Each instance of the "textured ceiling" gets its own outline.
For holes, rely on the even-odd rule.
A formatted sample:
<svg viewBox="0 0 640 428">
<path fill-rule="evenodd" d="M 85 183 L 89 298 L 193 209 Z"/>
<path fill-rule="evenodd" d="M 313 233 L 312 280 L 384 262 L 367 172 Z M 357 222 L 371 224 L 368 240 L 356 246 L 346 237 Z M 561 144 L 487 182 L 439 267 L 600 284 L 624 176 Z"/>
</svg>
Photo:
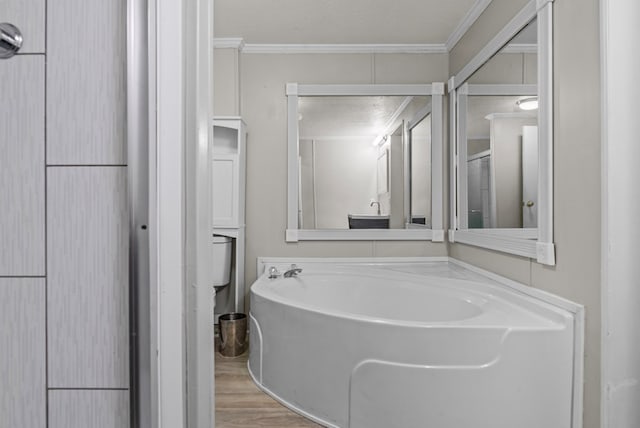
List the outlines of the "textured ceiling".
<svg viewBox="0 0 640 428">
<path fill-rule="evenodd" d="M 372 140 L 383 132 L 394 114 L 402 104 L 406 97 L 400 96 L 352 96 L 347 97 L 299 97 L 299 131 L 300 139 L 324 139 L 349 138 L 368 138 Z M 409 118 L 419 109 L 428 103 L 430 97 L 415 97 L 405 109 L 405 113 Z"/>
<path fill-rule="evenodd" d="M 229 37 L 242 37 L 246 43 L 281 44 L 443 44 L 474 4 L 476 0 L 397 0 L 393 1 L 373 0 L 215 0 L 215 36 L 220 38 Z"/>
<path fill-rule="evenodd" d="M 360 96 L 356 97 L 299 97 L 299 134 L 301 139 L 318 138 L 359 137 L 367 137 L 373 139 L 383 131 L 388 121 L 403 101 L 405 97 L 383 96 Z"/>
</svg>

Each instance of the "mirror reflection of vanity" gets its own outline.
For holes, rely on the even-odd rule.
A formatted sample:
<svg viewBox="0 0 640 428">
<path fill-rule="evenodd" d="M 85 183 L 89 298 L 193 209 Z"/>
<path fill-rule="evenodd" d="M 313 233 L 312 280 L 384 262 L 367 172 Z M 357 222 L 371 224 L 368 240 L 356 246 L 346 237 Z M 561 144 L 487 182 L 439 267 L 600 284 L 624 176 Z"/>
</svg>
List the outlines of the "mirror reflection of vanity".
<svg viewBox="0 0 640 428">
<path fill-rule="evenodd" d="M 289 110 L 289 180 L 287 241 L 314 240 L 443 240 L 442 209 L 442 108 L 443 84 L 423 85 L 309 85 L 287 84 Z"/>
<path fill-rule="evenodd" d="M 533 258 L 544 264 L 555 264 L 552 236 L 552 132 L 551 37 L 552 3 L 532 1 L 510 22 L 449 82 L 452 134 L 455 138 L 452 155 L 452 210 L 450 240 Z"/>
</svg>

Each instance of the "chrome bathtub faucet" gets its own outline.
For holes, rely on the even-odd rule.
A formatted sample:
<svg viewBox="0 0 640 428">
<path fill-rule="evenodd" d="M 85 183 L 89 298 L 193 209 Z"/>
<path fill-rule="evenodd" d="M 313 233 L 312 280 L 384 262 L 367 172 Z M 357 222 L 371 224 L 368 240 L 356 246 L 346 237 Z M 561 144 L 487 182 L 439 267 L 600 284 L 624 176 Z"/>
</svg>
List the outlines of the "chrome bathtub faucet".
<svg viewBox="0 0 640 428">
<path fill-rule="evenodd" d="M 295 264 L 292 264 L 290 269 L 286 271 L 283 275 L 286 279 L 287 278 L 293 277 L 302 272 L 302 269 L 297 267 Z"/>
</svg>

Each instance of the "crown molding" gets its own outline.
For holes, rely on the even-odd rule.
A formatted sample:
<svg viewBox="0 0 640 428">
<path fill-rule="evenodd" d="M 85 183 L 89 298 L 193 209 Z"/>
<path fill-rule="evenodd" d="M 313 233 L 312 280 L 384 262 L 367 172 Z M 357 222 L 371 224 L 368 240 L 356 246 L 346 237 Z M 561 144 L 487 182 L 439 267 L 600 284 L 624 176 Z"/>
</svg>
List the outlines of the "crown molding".
<svg viewBox="0 0 640 428">
<path fill-rule="evenodd" d="M 214 38 L 214 48 L 229 48 L 236 49 L 246 54 L 355 54 L 390 53 L 448 53 L 445 44 L 253 44 L 245 43 L 242 38 Z"/>
<path fill-rule="evenodd" d="M 441 44 L 244 44 L 243 53 L 250 54 L 360 54 L 383 53 L 419 53 L 423 54 L 428 53 L 447 53 L 446 45 Z"/>
<path fill-rule="evenodd" d="M 469 29 L 489 5 L 493 0 L 476 0 L 476 1 L 468 12 L 463 18 L 448 38 L 445 44 L 447 51 L 451 51 Z"/>
<path fill-rule="evenodd" d="M 245 45 L 243 38 L 238 37 L 236 38 L 214 38 L 214 42 L 213 44 L 214 48 L 227 48 L 236 49 L 242 51 Z"/>
</svg>

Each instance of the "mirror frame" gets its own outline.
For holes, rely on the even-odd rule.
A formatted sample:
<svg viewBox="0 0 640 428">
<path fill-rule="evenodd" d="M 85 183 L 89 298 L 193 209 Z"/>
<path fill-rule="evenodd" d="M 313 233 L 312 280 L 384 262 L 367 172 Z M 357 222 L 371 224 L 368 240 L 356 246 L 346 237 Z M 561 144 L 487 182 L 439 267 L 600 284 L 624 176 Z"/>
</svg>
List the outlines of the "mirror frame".
<svg viewBox="0 0 640 428">
<path fill-rule="evenodd" d="M 449 241 L 467 244 L 531 258 L 542 264 L 555 265 L 555 249 L 553 241 L 553 60 L 552 29 L 553 15 L 552 0 L 530 0 L 528 4 L 488 42 L 472 60 L 456 75 L 450 78 L 448 83 L 450 106 L 451 147 L 450 184 L 451 194 L 456 196 L 450 198 L 451 228 L 449 232 Z M 466 149 L 464 120 L 459 120 L 459 114 L 466 105 L 466 95 L 491 95 L 487 91 L 499 92 L 501 86 L 504 92 L 514 91 L 514 87 L 536 86 L 539 104 L 538 113 L 538 147 L 539 155 L 538 196 L 538 228 L 530 230 L 524 229 L 475 229 L 461 228 L 463 222 L 461 210 L 466 205 L 461 198 L 466 197 L 466 186 L 459 186 L 466 178 L 466 169 L 460 168 L 467 155 L 460 150 Z M 537 50 L 538 85 L 477 85 L 468 84 L 467 80 L 506 45 L 516 35 L 536 17 L 538 36 Z"/>
<path fill-rule="evenodd" d="M 444 242 L 443 209 L 443 107 L 444 83 L 420 84 L 308 84 L 286 83 L 288 129 L 288 175 L 287 198 L 287 219 L 286 242 L 293 242 L 315 240 L 371 241 L 390 240 L 429 240 L 436 242 Z M 432 157 L 431 166 L 432 187 L 431 195 L 432 229 L 418 228 L 390 229 L 299 229 L 299 172 L 298 161 L 299 157 L 298 98 L 301 96 L 431 96 L 432 131 L 431 146 Z M 407 140 L 406 125 L 403 130 L 405 145 Z M 405 198 L 407 190 L 404 185 Z M 406 150 L 404 162 L 406 165 Z"/>
</svg>

